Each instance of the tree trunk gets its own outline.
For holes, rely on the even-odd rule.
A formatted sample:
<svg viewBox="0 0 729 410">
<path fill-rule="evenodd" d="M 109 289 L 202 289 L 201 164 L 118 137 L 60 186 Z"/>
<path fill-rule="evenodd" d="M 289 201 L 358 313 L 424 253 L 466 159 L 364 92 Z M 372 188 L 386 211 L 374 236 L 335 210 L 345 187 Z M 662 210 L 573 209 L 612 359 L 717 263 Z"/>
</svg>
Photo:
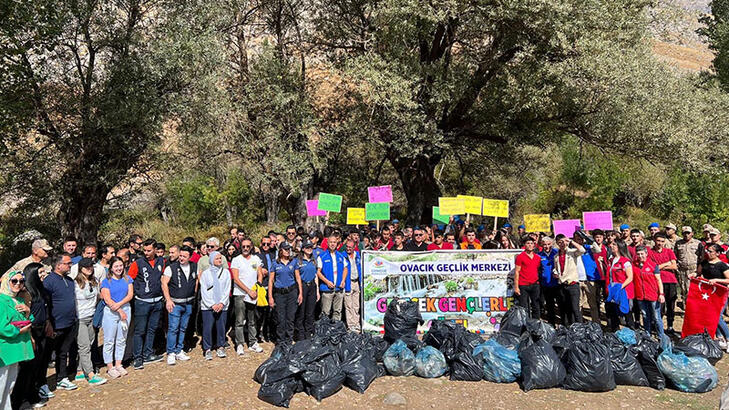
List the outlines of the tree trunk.
<svg viewBox="0 0 729 410">
<path fill-rule="evenodd" d="M 265 209 L 265 213 L 266 223 L 272 225 L 278 223 L 278 217 L 280 209 L 280 198 L 276 195 L 264 195 Z"/>
<path fill-rule="evenodd" d="M 389 159 L 395 169 L 398 173 L 407 201 L 407 211 L 406 224 L 410 225 L 423 224 L 430 224 L 432 220 L 431 206 L 437 206 L 439 197 L 441 193 L 434 176 L 434 171 L 436 166 L 440 160 L 439 156 L 427 156 L 423 155 L 413 158 L 407 158 L 397 157 L 392 153 Z"/>
<path fill-rule="evenodd" d="M 71 235 L 77 238 L 79 244 L 79 248 L 85 244 L 97 244 L 97 239 L 99 226 L 102 220 L 103 212 L 103 208 L 110 190 L 105 184 L 97 183 L 93 183 L 86 181 L 65 187 L 59 214 L 59 219 L 61 226 L 61 230 L 63 237 Z"/>
</svg>

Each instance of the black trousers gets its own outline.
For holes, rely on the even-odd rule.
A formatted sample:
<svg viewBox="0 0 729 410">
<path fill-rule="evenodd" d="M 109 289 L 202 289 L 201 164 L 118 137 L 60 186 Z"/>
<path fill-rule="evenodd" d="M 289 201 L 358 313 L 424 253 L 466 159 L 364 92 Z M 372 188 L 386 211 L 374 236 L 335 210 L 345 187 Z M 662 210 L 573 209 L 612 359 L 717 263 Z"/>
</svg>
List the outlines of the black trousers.
<svg viewBox="0 0 729 410">
<path fill-rule="evenodd" d="M 257 309 L 257 321 L 256 325 L 257 329 L 257 336 L 259 341 L 275 341 L 276 335 L 275 315 L 272 313 L 272 309 L 268 306 L 259 306 Z"/>
<path fill-rule="evenodd" d="M 296 313 L 298 306 L 297 300 L 298 296 L 298 290 L 294 289 L 286 293 L 279 292 L 275 290 L 273 296 L 275 305 L 275 309 L 277 321 L 277 338 L 276 343 L 289 343 L 293 341 L 294 331 L 294 322 Z"/>
<path fill-rule="evenodd" d="M 624 317 L 627 326 L 632 329 L 636 329 L 635 323 L 633 319 L 632 308 L 633 301 L 631 301 L 631 310 L 626 314 L 621 313 L 617 304 L 610 302 L 605 302 L 607 320 L 608 326 L 609 331 L 614 332 L 618 330 L 620 326 L 620 317 Z"/>
<path fill-rule="evenodd" d="M 561 304 L 560 304 L 562 312 L 563 324 L 568 327 L 573 323 L 579 323 L 583 322 L 580 301 L 581 291 L 579 283 L 568 284 L 560 285 Z"/>
<path fill-rule="evenodd" d="M 675 308 L 677 297 L 677 283 L 663 283 L 665 302 L 662 307 L 662 316 L 665 315 L 666 317 L 667 325 L 666 330 L 674 328 L 673 326 L 675 315 Z"/>
<path fill-rule="evenodd" d="M 560 293 L 560 289 L 558 285 L 554 287 L 542 287 L 542 294 L 544 298 L 546 305 L 546 314 L 548 322 L 553 325 L 556 325 L 556 307 L 557 303 L 561 300 Z"/>
<path fill-rule="evenodd" d="M 31 334 L 35 342 L 34 351 L 34 359 L 26 361 L 20 362 L 19 366 L 19 370 L 15 385 L 11 395 L 11 404 L 13 409 L 20 409 L 23 403 L 27 403 L 32 404 L 40 402 L 39 390 L 42 385 L 47 384 L 46 379 L 47 368 L 50 358 L 51 349 L 48 347 L 51 340 L 45 336 L 45 325 L 31 327 Z"/>
<path fill-rule="evenodd" d="M 526 309 L 531 318 L 537 319 L 541 319 L 541 309 L 540 286 L 539 282 L 534 284 L 522 286 L 519 287 L 521 295 L 520 293 L 517 300 L 518 304 Z"/>
<path fill-rule="evenodd" d="M 54 349 L 56 357 L 56 373 L 58 382 L 59 381 L 67 376 L 72 382 L 75 377 L 75 369 L 69 368 L 70 357 L 69 353 L 77 339 L 78 327 L 78 322 L 75 322 L 72 326 L 62 329 L 55 329 L 56 335 Z"/>
<path fill-rule="evenodd" d="M 297 341 L 307 339 L 313 335 L 314 329 L 314 325 L 317 291 L 316 281 L 307 282 L 302 283 L 302 304 L 298 306 L 295 321 L 295 338 Z"/>
</svg>

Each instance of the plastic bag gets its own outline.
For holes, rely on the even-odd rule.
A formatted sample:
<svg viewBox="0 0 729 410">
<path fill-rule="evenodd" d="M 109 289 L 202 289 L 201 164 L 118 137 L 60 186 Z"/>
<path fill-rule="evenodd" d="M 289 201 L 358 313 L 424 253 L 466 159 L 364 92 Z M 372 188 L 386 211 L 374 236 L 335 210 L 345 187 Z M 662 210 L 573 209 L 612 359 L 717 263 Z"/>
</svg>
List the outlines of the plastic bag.
<svg viewBox="0 0 729 410">
<path fill-rule="evenodd" d="M 665 390 L 665 377 L 659 368 L 653 355 L 647 350 L 641 350 L 637 357 L 642 369 L 647 377 L 650 387 L 659 390 Z"/>
<path fill-rule="evenodd" d="M 623 343 L 627 345 L 637 345 L 638 341 L 637 342 L 636 332 L 631 329 L 626 327 L 617 331 L 615 334 L 619 340 Z"/>
<path fill-rule="evenodd" d="M 588 341 L 595 342 L 601 342 L 604 336 L 601 326 L 596 323 L 589 321 L 590 322 L 577 323 L 573 323 L 569 328 L 569 333 L 572 340 Z"/>
<path fill-rule="evenodd" d="M 417 375 L 426 378 L 434 378 L 442 376 L 448 368 L 444 355 L 437 349 L 431 346 L 426 346 L 418 351 L 415 357 L 415 371 Z"/>
<path fill-rule="evenodd" d="M 637 340 L 637 349 L 645 352 L 655 359 L 657 357 L 660 350 L 660 344 L 654 339 L 650 335 L 650 334 L 644 331 L 639 331 L 641 332 L 636 332 Z"/>
<path fill-rule="evenodd" d="M 478 335 L 468 331 L 462 325 L 447 321 L 432 321 L 430 329 L 423 339 L 424 343 L 437 349 L 443 354 L 447 362 L 451 362 L 459 352 L 471 353 L 475 347 L 482 343 L 483 339 Z"/>
<path fill-rule="evenodd" d="M 718 375 L 715 369 L 706 358 L 698 356 L 696 357 L 688 357 L 680 352 L 674 353 L 669 346 L 659 355 L 657 361 L 658 367 L 663 373 L 680 391 L 692 393 L 701 393 L 710 391 L 714 389 L 718 382 Z"/>
<path fill-rule="evenodd" d="M 288 378 L 286 379 L 262 384 L 258 392 L 258 397 L 259 399 L 275 406 L 284 407 L 288 407 L 291 399 L 295 393 L 301 391 L 301 381 L 297 380 L 294 378 Z"/>
<path fill-rule="evenodd" d="M 526 329 L 528 315 L 526 309 L 523 307 L 515 305 L 507 311 L 502 318 L 500 323 L 499 332 L 508 332 L 512 334 L 521 335 Z"/>
<path fill-rule="evenodd" d="M 416 302 L 408 300 L 402 300 L 395 298 L 390 303 L 385 314 L 384 319 L 385 340 L 392 343 L 406 336 L 416 337 L 417 328 L 418 324 L 424 323 Z"/>
<path fill-rule="evenodd" d="M 610 333 L 605 335 L 605 340 L 607 345 L 610 350 L 610 359 L 614 377 L 617 385 L 649 386 L 648 380 L 637 358 L 638 351 L 634 347 L 624 345 L 614 334 Z"/>
<path fill-rule="evenodd" d="M 459 381 L 479 381 L 483 379 L 483 359 L 479 356 L 475 356 L 470 352 L 458 352 L 450 364 L 450 380 Z"/>
<path fill-rule="evenodd" d="M 327 344 L 331 346 L 336 346 L 340 344 L 341 340 L 347 333 L 347 331 L 345 323 L 339 320 L 334 320 L 324 316 L 314 323 L 314 330 L 315 338 L 322 342 L 323 344 Z"/>
<path fill-rule="evenodd" d="M 396 376 L 409 376 L 415 373 L 415 356 L 413 353 L 402 340 L 398 340 L 390 346 L 383 356 L 383 362 L 389 374 Z"/>
<path fill-rule="evenodd" d="M 304 382 L 305 391 L 314 398 L 319 401 L 336 393 L 341 389 L 346 376 L 342 370 L 337 354 L 332 349 L 329 354 L 308 363 L 305 371 L 301 374 L 301 378 Z"/>
<path fill-rule="evenodd" d="M 520 335 L 514 334 L 510 332 L 500 332 L 491 339 L 494 340 L 505 348 L 516 351 L 519 349 Z"/>
<path fill-rule="evenodd" d="M 566 389 L 589 392 L 601 392 L 613 390 L 616 386 L 611 364 L 609 350 L 605 343 L 598 342 L 596 343 L 574 343 L 567 353 L 566 376 L 562 384 Z"/>
<path fill-rule="evenodd" d="M 714 340 L 711 337 L 706 330 L 701 334 L 694 334 L 686 337 L 679 341 L 673 350 L 678 350 L 677 348 L 685 346 L 699 352 L 704 357 L 714 366 L 723 356 L 723 352 L 718 343 Z M 684 351 L 687 356 L 695 356 L 690 354 Z"/>
<path fill-rule="evenodd" d="M 496 340 L 491 339 L 476 347 L 473 352 L 474 356 L 481 356 L 483 360 L 483 365 L 484 379 L 491 382 L 502 383 L 508 383 L 516 381 L 521 374 L 521 364 L 517 352 L 500 345 Z"/>
<path fill-rule="evenodd" d="M 550 343 L 552 342 L 556 335 L 556 331 L 553 326 L 548 323 L 541 320 L 529 318 L 526 324 L 526 329 L 533 337 L 537 337 L 545 340 Z"/>
<path fill-rule="evenodd" d="M 566 375 L 565 369 L 563 365 L 552 346 L 546 340 L 539 340 L 524 346 L 520 346 L 519 353 L 519 358 L 521 362 L 522 384 L 522 390 L 527 391 L 534 389 L 541 389 L 559 386 L 563 381 Z"/>
<path fill-rule="evenodd" d="M 370 356 L 363 356 L 356 360 L 352 361 L 346 364 L 343 364 L 342 369 L 346 377 L 344 383 L 346 386 L 359 393 L 364 393 L 370 385 L 379 375 L 379 371 L 378 366 L 374 359 Z"/>
</svg>

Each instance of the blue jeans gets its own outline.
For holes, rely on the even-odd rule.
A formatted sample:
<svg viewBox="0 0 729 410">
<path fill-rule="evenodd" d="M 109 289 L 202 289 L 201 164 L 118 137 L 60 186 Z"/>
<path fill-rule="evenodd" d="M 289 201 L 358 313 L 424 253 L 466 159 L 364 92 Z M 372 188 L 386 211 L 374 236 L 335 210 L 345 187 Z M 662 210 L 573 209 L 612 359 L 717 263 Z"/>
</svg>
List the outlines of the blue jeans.
<svg viewBox="0 0 729 410">
<path fill-rule="evenodd" d="M 726 308 L 727 304 L 726 302 L 724 306 L 725 307 L 723 307 L 719 316 L 719 319 L 717 331 L 723 335 L 726 340 L 729 340 L 729 327 L 723 318 L 723 313 Z"/>
<path fill-rule="evenodd" d="M 212 310 L 201 310 L 203 324 L 202 341 L 202 346 L 204 351 L 210 350 L 213 348 L 217 348 L 224 347 L 226 336 L 225 331 L 227 315 L 227 309 L 217 313 Z M 216 332 L 216 341 L 213 345 L 212 334 L 213 325 L 215 326 Z"/>
<path fill-rule="evenodd" d="M 163 306 L 163 301 L 149 303 L 135 299 L 134 321 L 135 323 L 133 344 L 133 355 L 135 360 L 142 360 L 153 355 L 153 346 L 155 334 L 159 321 L 160 316 Z"/>
<path fill-rule="evenodd" d="M 168 316 L 168 326 L 166 350 L 167 354 L 174 353 L 174 354 L 181 353 L 183 347 L 186 330 L 192 313 L 193 307 L 193 303 L 185 303 L 183 304 L 175 304 L 172 312 Z"/>
<path fill-rule="evenodd" d="M 656 324 L 659 340 L 660 340 L 664 334 L 663 322 L 661 316 L 661 303 L 657 301 L 652 301 L 640 300 L 638 301 L 642 316 L 645 331 L 651 333 L 654 322 Z"/>
</svg>

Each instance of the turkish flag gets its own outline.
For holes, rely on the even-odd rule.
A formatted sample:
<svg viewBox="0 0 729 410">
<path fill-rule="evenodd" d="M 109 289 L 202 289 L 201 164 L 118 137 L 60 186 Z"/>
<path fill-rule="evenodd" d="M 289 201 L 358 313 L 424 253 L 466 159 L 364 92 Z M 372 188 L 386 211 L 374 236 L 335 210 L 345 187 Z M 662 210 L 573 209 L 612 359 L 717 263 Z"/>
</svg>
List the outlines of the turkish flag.
<svg viewBox="0 0 729 410">
<path fill-rule="evenodd" d="M 706 280 L 701 278 L 692 278 L 690 284 L 686 305 L 682 330 L 682 338 L 690 335 L 703 333 L 705 329 L 714 339 L 719 320 L 721 320 L 722 311 L 727 299 L 728 291 L 727 287 L 719 284 L 712 284 Z"/>
</svg>

